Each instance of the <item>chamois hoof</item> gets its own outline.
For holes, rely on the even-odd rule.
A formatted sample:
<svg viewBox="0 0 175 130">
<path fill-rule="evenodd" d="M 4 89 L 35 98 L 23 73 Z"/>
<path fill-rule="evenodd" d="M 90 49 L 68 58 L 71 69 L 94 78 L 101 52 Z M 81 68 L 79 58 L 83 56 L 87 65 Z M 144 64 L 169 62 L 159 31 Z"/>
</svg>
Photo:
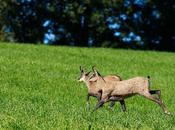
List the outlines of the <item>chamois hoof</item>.
<svg viewBox="0 0 175 130">
<path fill-rule="evenodd" d="M 172 115 L 171 114 L 170 112 L 166 110 L 164 113 L 168 115 Z"/>
</svg>

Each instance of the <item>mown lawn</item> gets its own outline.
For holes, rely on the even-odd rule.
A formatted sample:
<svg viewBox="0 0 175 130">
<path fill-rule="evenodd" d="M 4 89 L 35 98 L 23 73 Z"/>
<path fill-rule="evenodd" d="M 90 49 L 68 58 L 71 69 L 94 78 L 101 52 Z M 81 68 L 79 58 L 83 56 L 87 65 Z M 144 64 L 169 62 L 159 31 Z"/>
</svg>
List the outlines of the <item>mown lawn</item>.
<svg viewBox="0 0 175 130">
<path fill-rule="evenodd" d="M 128 130 L 132 129 L 157 130 L 170 130 L 175 129 L 175 53 L 144 51 L 139 51 L 116 49 L 85 48 L 67 47 L 59 47 L 39 45 L 27 45 L 0 43 L 0 129 L 5 130 L 9 130 L 13 129 L 20 130 L 30 129 L 37 130 L 62 130 L 66 129 L 75 130 L 86 130 L 90 129 L 97 130 Z M 87 91 L 86 86 L 82 83 L 78 83 L 76 79 L 79 75 L 79 66 L 82 65 L 90 70 L 92 65 L 96 65 L 98 69 L 103 75 L 112 74 L 118 74 L 124 79 L 130 78 L 136 76 L 151 76 L 151 88 L 156 89 L 160 88 L 162 92 L 162 98 L 167 106 L 172 115 L 171 116 L 165 115 L 160 107 L 156 104 L 142 97 L 138 96 L 126 99 L 127 112 L 123 113 L 120 108 L 119 103 L 117 103 L 112 110 L 108 108 L 108 104 L 93 113 L 86 110 L 86 97 Z M 95 98 L 91 98 L 91 111 L 96 103 Z"/>
</svg>

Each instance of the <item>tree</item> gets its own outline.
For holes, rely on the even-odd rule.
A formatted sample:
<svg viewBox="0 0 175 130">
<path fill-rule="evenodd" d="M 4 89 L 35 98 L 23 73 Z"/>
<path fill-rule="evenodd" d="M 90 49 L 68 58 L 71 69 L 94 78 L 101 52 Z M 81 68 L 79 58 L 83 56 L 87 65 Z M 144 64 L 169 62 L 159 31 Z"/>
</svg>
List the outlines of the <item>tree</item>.
<svg viewBox="0 0 175 130">
<path fill-rule="evenodd" d="M 60 1 L 56 0 L 48 1 L 50 0 L 4 0 L 1 2 L 0 9 L 1 12 L 0 17 L 1 20 L 0 25 L 3 38 L 4 36 L 4 32 L 9 33 L 10 32 L 14 35 L 11 35 L 15 41 L 20 42 L 41 43 L 59 45 L 65 44 L 66 45 L 87 46 L 120 47 L 124 48 L 145 49 L 170 50 L 172 51 L 175 50 L 174 39 L 174 31 L 172 27 L 174 22 L 172 18 L 174 14 L 174 0 L 163 1 L 136 0 L 95 0 L 97 1 L 89 0 L 76 0 L 72 1 L 68 0 L 64 0 Z"/>
</svg>

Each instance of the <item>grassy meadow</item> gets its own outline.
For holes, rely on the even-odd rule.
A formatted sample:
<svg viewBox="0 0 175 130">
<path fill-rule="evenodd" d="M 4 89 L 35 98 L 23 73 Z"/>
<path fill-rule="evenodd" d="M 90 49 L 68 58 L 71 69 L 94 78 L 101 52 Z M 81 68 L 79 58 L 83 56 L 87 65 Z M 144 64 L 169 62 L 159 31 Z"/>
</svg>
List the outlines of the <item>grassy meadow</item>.
<svg viewBox="0 0 175 130">
<path fill-rule="evenodd" d="M 89 130 L 134 130 L 138 129 L 145 130 L 175 130 L 175 53 L 148 51 L 140 51 L 116 49 L 94 48 L 83 48 L 59 46 L 59 47 L 40 45 L 16 44 L 0 43 L 0 130 L 66 130 Z M 162 98 L 171 113 L 171 116 L 165 115 L 160 107 L 156 104 L 140 96 L 137 96 L 126 99 L 127 112 L 123 113 L 118 102 L 112 110 L 108 108 L 108 104 L 93 113 L 86 110 L 86 99 L 87 89 L 85 84 L 76 82 L 79 75 L 79 66 L 82 65 L 88 70 L 90 70 L 92 65 L 96 65 L 96 66 L 102 75 L 113 74 L 119 74 L 124 80 L 136 76 L 151 76 L 151 89 L 161 89 L 162 93 Z M 96 99 L 92 97 L 91 99 L 91 111 L 96 103 Z"/>
</svg>

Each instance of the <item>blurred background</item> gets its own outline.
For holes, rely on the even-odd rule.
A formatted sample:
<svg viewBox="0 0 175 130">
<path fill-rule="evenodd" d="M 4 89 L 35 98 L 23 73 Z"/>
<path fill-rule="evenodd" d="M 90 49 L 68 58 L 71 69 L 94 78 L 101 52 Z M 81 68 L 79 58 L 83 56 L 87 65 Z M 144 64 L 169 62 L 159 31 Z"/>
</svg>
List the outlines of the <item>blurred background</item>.
<svg viewBox="0 0 175 130">
<path fill-rule="evenodd" d="M 58 45 L 83 46 L 88 47 L 101 47 L 122 48 L 126 48 L 148 50 L 175 51 L 175 2 L 174 0 L 0 0 L 0 41 L 27 43 L 37 44 Z"/>
</svg>

